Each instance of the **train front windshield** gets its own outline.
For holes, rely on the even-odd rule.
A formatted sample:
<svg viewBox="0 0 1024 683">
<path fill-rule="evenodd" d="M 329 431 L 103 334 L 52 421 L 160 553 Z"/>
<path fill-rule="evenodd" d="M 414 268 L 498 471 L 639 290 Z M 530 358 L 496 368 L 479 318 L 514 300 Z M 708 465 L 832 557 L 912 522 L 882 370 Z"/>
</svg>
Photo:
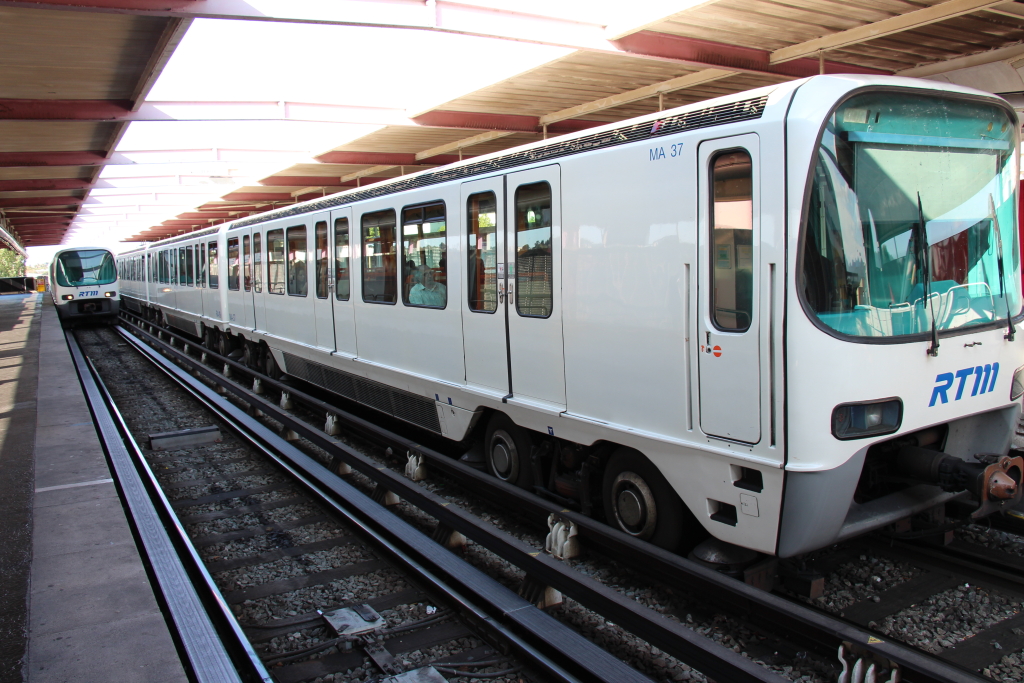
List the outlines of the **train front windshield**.
<svg viewBox="0 0 1024 683">
<path fill-rule="evenodd" d="M 853 337 L 894 337 L 961 328 L 1003 321 L 1021 312 L 1021 280 L 1016 195 L 1018 184 L 1016 123 L 1005 109 L 986 103 L 888 91 L 866 93 L 852 97 L 836 109 L 823 130 L 811 179 L 810 198 L 803 237 L 800 287 L 805 305 L 828 328 Z"/>
<path fill-rule="evenodd" d="M 55 270 L 58 284 L 65 287 L 77 287 L 93 285 L 104 285 L 113 283 L 116 278 L 116 270 L 113 258 L 109 252 L 101 250 L 84 250 L 78 251 L 64 252 L 58 256 Z"/>
</svg>

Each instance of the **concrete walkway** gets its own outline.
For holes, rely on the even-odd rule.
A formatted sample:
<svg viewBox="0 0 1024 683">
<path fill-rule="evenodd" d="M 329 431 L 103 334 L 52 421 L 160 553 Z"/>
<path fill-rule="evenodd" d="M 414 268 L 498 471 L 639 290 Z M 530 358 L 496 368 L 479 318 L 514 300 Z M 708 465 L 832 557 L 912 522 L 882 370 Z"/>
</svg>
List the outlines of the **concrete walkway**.
<svg viewBox="0 0 1024 683">
<path fill-rule="evenodd" d="M 31 683 L 187 681 L 179 657 L 141 561 L 101 447 L 53 306 L 39 295 L 0 298 L 0 432 L 3 428 L 4 405 L 30 404 L 16 420 L 13 431 L 20 441 L 34 442 L 34 480 L 29 490 L 32 537 L 28 592 L 28 641 L 24 657 L 23 679 Z M 18 348 L 21 367 L 18 392 L 9 400 L 4 393 L 5 349 Z M 21 309 L 19 320 L 32 319 L 28 329 L 4 325 L 16 303 Z M 0 452 L 0 478 L 4 473 L 8 436 Z M 31 385 L 38 397 L 33 405 L 21 388 Z M 32 471 L 31 457 L 26 469 Z"/>
</svg>

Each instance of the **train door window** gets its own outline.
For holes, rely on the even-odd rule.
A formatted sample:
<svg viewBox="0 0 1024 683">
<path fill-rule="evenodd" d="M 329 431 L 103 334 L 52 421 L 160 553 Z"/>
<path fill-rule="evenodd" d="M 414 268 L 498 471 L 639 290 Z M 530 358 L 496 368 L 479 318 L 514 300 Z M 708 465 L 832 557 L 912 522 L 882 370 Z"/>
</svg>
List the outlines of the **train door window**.
<svg viewBox="0 0 1024 683">
<path fill-rule="evenodd" d="M 349 255 L 350 251 L 349 242 L 349 225 L 348 218 L 337 218 L 334 225 L 335 237 L 335 276 L 336 288 L 335 293 L 338 300 L 347 301 L 350 297 Z"/>
<path fill-rule="evenodd" d="M 239 290 L 239 241 L 237 237 L 227 239 L 228 270 L 227 277 L 229 290 Z"/>
<path fill-rule="evenodd" d="M 283 229 L 268 231 L 267 236 L 268 252 L 267 256 L 268 266 L 268 293 L 284 295 L 285 285 L 285 262 L 284 233 Z"/>
<path fill-rule="evenodd" d="M 197 251 L 197 255 L 198 271 L 197 276 L 200 287 L 206 287 L 206 243 L 201 243 L 196 247 Z"/>
<path fill-rule="evenodd" d="M 219 288 L 219 274 L 218 251 L 218 245 L 216 241 L 208 242 L 209 285 L 210 288 Z"/>
<path fill-rule="evenodd" d="M 178 267 L 177 269 L 178 259 L 177 250 L 172 248 L 168 252 L 169 278 L 169 284 L 176 284 L 178 281 Z"/>
<path fill-rule="evenodd" d="M 157 282 L 162 284 L 166 282 L 166 275 L 167 271 L 166 262 L 166 251 L 161 250 L 157 254 Z"/>
<path fill-rule="evenodd" d="M 446 219 L 444 202 L 440 202 L 402 210 L 402 261 L 403 301 L 405 305 L 438 308 L 445 308 L 447 299 L 446 280 Z"/>
<path fill-rule="evenodd" d="M 750 327 L 753 309 L 753 244 L 752 161 L 747 151 L 736 150 L 719 154 L 712 159 L 711 236 L 710 242 L 711 276 L 713 280 L 710 288 L 712 317 L 716 328 L 730 332 L 744 332 Z"/>
<path fill-rule="evenodd" d="M 250 291 L 252 286 L 252 272 L 250 236 L 244 235 L 242 239 L 243 253 L 243 283 L 244 291 Z"/>
<path fill-rule="evenodd" d="M 515 198 L 516 254 L 515 291 L 517 312 L 524 317 L 550 317 L 553 307 L 552 274 L 552 229 L 551 220 L 552 202 L 550 185 L 546 182 L 519 186 L 516 191 Z"/>
<path fill-rule="evenodd" d="M 195 285 L 194 272 L 194 253 L 191 245 L 185 248 L 186 281 L 186 284 L 191 287 Z"/>
<path fill-rule="evenodd" d="M 316 293 L 317 297 L 323 299 L 328 298 L 328 282 L 329 274 L 328 251 L 328 226 L 326 221 L 320 221 L 315 224 Z"/>
<path fill-rule="evenodd" d="M 261 233 L 257 232 L 253 234 L 253 291 L 260 294 L 262 290 L 263 275 L 262 268 L 262 246 Z"/>
<path fill-rule="evenodd" d="M 289 295 L 306 297 L 308 288 L 307 259 L 307 232 L 305 226 L 289 227 L 286 232 L 287 246 L 287 290 Z"/>
<path fill-rule="evenodd" d="M 397 300 L 396 230 L 396 214 L 394 210 L 386 210 L 362 215 L 362 237 L 364 253 L 362 261 L 362 278 L 363 300 L 368 302 L 394 304 Z"/>
<path fill-rule="evenodd" d="M 145 256 L 146 270 L 146 276 L 149 281 L 155 279 L 153 276 L 153 260 L 151 254 L 147 253 Z"/>
<path fill-rule="evenodd" d="M 178 281 L 179 285 L 184 286 L 187 284 L 186 275 L 186 247 L 178 247 Z"/>
<path fill-rule="evenodd" d="M 469 306 L 471 311 L 491 313 L 497 311 L 497 226 L 496 197 L 492 191 L 470 195 L 467 204 L 468 226 L 468 271 Z"/>
</svg>

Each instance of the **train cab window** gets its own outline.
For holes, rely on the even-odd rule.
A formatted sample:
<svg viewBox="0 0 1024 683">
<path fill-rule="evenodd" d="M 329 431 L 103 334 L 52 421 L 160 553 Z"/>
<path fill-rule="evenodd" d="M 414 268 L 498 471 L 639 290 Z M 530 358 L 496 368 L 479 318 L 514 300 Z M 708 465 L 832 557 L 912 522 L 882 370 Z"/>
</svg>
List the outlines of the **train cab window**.
<svg viewBox="0 0 1024 683">
<path fill-rule="evenodd" d="M 262 270 L 262 240 L 261 233 L 257 232 L 252 235 L 253 243 L 253 289 L 257 294 L 262 292 L 263 273 Z"/>
<path fill-rule="evenodd" d="M 242 237 L 243 257 L 243 283 L 244 291 L 250 291 L 252 286 L 252 273 L 251 252 L 250 237 L 246 235 Z"/>
<path fill-rule="evenodd" d="M 518 187 L 515 194 L 516 262 L 515 278 L 516 286 L 515 292 L 517 313 L 525 317 L 550 317 L 553 307 L 553 264 L 551 215 L 552 211 L 551 189 L 549 183 L 541 182 Z"/>
<path fill-rule="evenodd" d="M 283 295 L 285 291 L 285 262 L 284 233 L 283 229 L 273 230 L 267 232 L 268 293 Z"/>
<path fill-rule="evenodd" d="M 335 295 L 338 300 L 347 301 L 350 297 L 349 255 L 350 251 L 349 242 L 349 225 L 348 218 L 337 218 L 334 225 L 335 237 L 335 280 L 336 284 Z"/>
<path fill-rule="evenodd" d="M 218 250 L 218 245 L 216 241 L 208 242 L 209 285 L 209 287 L 215 289 L 219 287 L 219 273 Z"/>
<path fill-rule="evenodd" d="M 307 256 L 307 233 L 306 226 L 289 227 L 286 232 L 287 244 L 287 290 L 289 295 L 306 297 L 308 289 Z"/>
<path fill-rule="evenodd" d="M 240 290 L 239 263 L 239 241 L 237 237 L 227 239 L 227 244 L 228 270 L 227 277 L 229 290 Z"/>
<path fill-rule="evenodd" d="M 711 236 L 710 242 L 711 275 L 713 282 L 710 289 L 712 317 L 717 328 L 731 332 L 744 332 L 750 327 L 753 309 L 753 252 L 752 237 L 753 229 L 752 174 L 751 156 L 745 151 L 737 150 L 720 154 L 712 159 Z"/>
<path fill-rule="evenodd" d="M 185 247 L 185 258 L 186 284 L 191 287 L 195 285 L 194 272 L 194 253 L 192 247 L 190 246 Z"/>
<path fill-rule="evenodd" d="M 442 201 L 431 205 L 402 209 L 402 263 L 403 301 L 405 305 L 435 308 L 444 308 L 447 302 L 446 261 L 446 237 L 445 206 Z"/>
<path fill-rule="evenodd" d="M 386 210 L 377 212 L 364 214 L 362 218 L 362 238 L 364 253 L 362 260 L 362 280 L 363 300 L 368 302 L 394 304 L 397 300 L 396 228 L 396 214 L 394 210 Z"/>
<path fill-rule="evenodd" d="M 328 281 L 329 275 L 328 252 L 328 226 L 326 221 L 320 221 L 315 224 L 315 240 L 316 294 L 318 298 L 324 299 L 328 297 Z"/>
<path fill-rule="evenodd" d="M 493 191 L 471 195 L 467 204 L 468 228 L 468 275 L 469 307 L 471 311 L 493 313 L 497 308 L 497 222 L 496 199 Z"/>
</svg>

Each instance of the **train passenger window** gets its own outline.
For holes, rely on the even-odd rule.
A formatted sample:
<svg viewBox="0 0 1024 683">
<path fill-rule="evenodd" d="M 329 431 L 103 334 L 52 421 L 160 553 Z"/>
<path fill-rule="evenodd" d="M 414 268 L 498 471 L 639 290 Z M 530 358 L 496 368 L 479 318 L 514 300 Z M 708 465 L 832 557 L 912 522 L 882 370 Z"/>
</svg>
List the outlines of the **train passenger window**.
<svg viewBox="0 0 1024 683">
<path fill-rule="evenodd" d="M 200 287 L 206 287 L 206 243 L 200 243 L 197 247 L 197 255 L 198 271 L 197 276 Z"/>
<path fill-rule="evenodd" d="M 718 329 L 733 332 L 744 332 L 750 327 L 753 309 L 753 244 L 752 164 L 750 155 L 745 151 L 737 150 L 719 154 L 712 159 L 712 196 L 710 254 L 712 284 L 710 288 L 712 319 Z"/>
<path fill-rule="evenodd" d="M 402 263 L 403 301 L 405 305 L 438 308 L 444 308 L 447 302 L 446 261 L 446 237 L 445 206 L 443 202 L 402 210 Z"/>
<path fill-rule="evenodd" d="M 362 237 L 364 254 L 362 261 L 362 280 L 363 300 L 368 302 L 394 304 L 397 300 L 396 230 L 396 214 L 394 210 L 386 210 L 362 215 Z"/>
<path fill-rule="evenodd" d="M 315 247 L 316 251 L 315 255 L 316 263 L 316 297 L 323 299 L 328 298 L 328 280 L 329 276 L 328 253 L 328 227 L 326 221 L 320 221 L 315 224 L 315 237 L 316 243 Z"/>
<path fill-rule="evenodd" d="M 262 266 L 261 233 L 257 232 L 253 234 L 253 290 L 257 293 L 262 293 L 262 285 L 263 279 Z"/>
<path fill-rule="evenodd" d="M 484 312 L 494 312 L 497 308 L 497 268 L 496 199 L 493 191 L 471 195 L 467 204 L 468 226 L 468 276 L 469 306 L 471 311 Z"/>
<path fill-rule="evenodd" d="M 288 258 L 287 262 L 288 294 L 295 296 L 306 296 L 308 288 L 307 259 L 307 235 L 305 226 L 295 226 L 287 229 L 286 233 Z"/>
<path fill-rule="evenodd" d="M 237 237 L 227 239 L 228 270 L 227 277 L 229 290 L 239 290 L 240 286 L 239 267 L 239 241 Z"/>
<path fill-rule="evenodd" d="M 252 286 L 252 272 L 251 255 L 250 238 L 247 234 L 242 237 L 243 253 L 243 283 L 244 291 L 250 291 Z"/>
<path fill-rule="evenodd" d="M 552 203 L 550 186 L 546 181 L 522 186 L 516 189 L 515 200 L 516 256 L 515 291 L 517 312 L 524 317 L 550 317 L 553 308 L 552 247 L 552 228 L 551 221 Z"/>
<path fill-rule="evenodd" d="M 209 287 L 215 289 L 219 287 L 219 274 L 218 251 L 218 245 L 216 241 L 212 241 L 208 243 L 209 284 Z"/>
<path fill-rule="evenodd" d="M 336 288 L 335 293 L 338 300 L 348 301 L 350 297 L 349 254 L 349 223 L 347 218 L 337 218 L 334 225 L 335 235 L 335 276 Z"/>
<path fill-rule="evenodd" d="M 189 286 L 194 286 L 195 282 L 194 277 L 194 253 L 192 247 L 188 245 L 185 249 L 186 279 L 186 284 Z"/>
<path fill-rule="evenodd" d="M 285 262 L 284 233 L 283 229 L 268 231 L 267 236 L 268 253 L 267 257 L 268 265 L 268 293 L 284 295 L 285 291 Z"/>
</svg>

